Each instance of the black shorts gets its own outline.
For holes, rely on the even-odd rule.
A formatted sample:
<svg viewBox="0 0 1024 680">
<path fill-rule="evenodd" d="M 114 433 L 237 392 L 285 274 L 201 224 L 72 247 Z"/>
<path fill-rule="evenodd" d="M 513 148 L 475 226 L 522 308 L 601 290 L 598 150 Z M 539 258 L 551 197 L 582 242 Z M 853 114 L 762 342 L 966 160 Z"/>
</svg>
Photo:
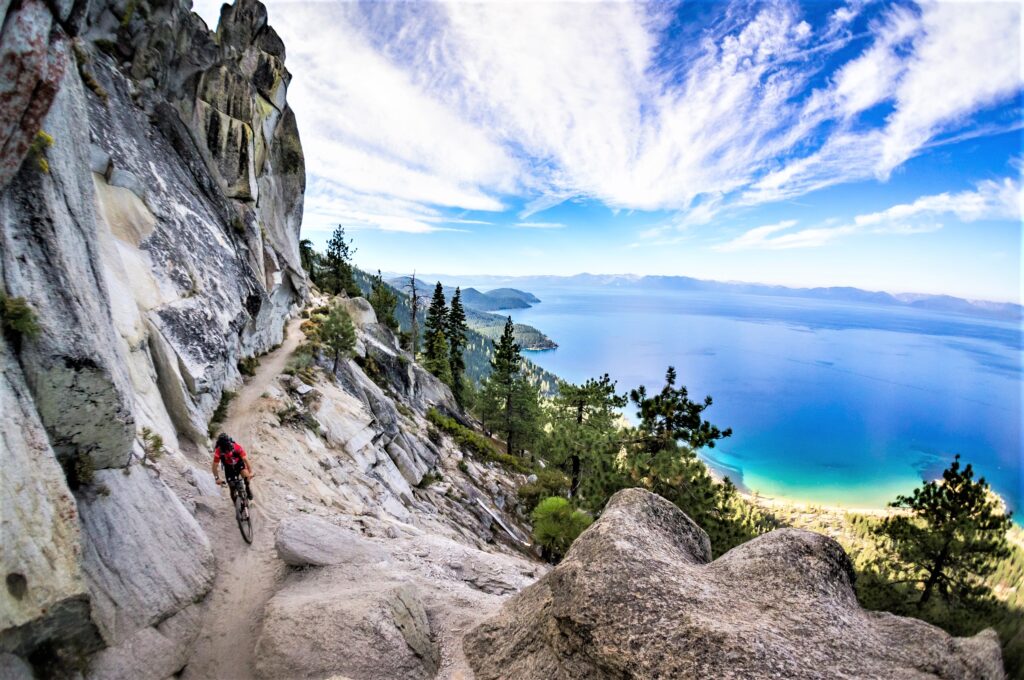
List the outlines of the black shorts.
<svg viewBox="0 0 1024 680">
<path fill-rule="evenodd" d="M 245 462 L 241 460 L 233 464 L 224 462 L 222 463 L 224 470 L 226 479 L 232 479 L 241 475 L 241 473 L 245 468 Z"/>
</svg>

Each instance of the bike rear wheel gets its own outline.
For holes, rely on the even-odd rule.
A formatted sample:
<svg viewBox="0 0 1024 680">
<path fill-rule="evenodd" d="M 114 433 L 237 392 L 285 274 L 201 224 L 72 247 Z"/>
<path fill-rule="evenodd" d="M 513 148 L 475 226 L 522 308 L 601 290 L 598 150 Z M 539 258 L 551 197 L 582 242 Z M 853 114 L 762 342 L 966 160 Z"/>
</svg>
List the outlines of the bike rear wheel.
<svg viewBox="0 0 1024 680">
<path fill-rule="evenodd" d="M 250 509 L 245 494 L 244 489 L 240 489 L 235 495 L 235 500 L 236 520 L 243 539 L 247 544 L 251 544 L 253 540 L 253 530 Z"/>
</svg>

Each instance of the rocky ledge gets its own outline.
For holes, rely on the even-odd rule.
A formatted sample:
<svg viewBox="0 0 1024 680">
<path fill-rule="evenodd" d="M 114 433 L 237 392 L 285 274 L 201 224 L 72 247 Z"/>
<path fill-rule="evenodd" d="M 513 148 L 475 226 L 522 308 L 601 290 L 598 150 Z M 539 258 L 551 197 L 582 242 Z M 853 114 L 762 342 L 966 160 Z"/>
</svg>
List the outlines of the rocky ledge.
<svg viewBox="0 0 1024 680">
<path fill-rule="evenodd" d="M 811 532 L 790 529 L 775 531 L 737 547 L 711 562 L 708 535 L 670 502 L 645 491 L 632 489 L 614 495 L 602 517 L 575 542 L 562 564 L 506 603 L 498 615 L 468 632 L 463 648 L 478 680 L 674 678 L 1004 678 L 997 636 L 989 629 L 972 638 L 955 638 L 922 621 L 861 609 L 852 590 L 852 563 L 834 540 Z"/>
</svg>

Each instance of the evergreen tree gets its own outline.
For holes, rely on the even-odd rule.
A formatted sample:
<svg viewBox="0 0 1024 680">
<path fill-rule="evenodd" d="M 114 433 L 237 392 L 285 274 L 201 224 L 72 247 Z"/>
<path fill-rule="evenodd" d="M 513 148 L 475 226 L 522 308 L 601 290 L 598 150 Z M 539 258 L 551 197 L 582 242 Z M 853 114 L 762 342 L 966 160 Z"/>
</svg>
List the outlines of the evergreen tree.
<svg viewBox="0 0 1024 680">
<path fill-rule="evenodd" d="M 426 348 L 423 366 L 431 373 L 450 387 L 452 383 L 452 375 L 449 360 L 449 348 L 444 332 L 437 332 L 425 339 Z"/>
<path fill-rule="evenodd" d="M 331 353 L 333 357 L 332 373 L 336 373 L 340 358 L 350 353 L 354 349 L 356 339 L 354 327 L 348 311 L 339 304 L 335 304 L 330 310 L 319 330 L 318 338 Z"/>
<path fill-rule="evenodd" d="M 416 358 L 418 353 L 419 339 L 418 317 L 419 313 L 419 301 L 418 290 L 416 284 L 416 275 L 414 270 L 411 276 L 408 284 L 411 313 L 410 349 L 414 359 Z"/>
<path fill-rule="evenodd" d="M 666 373 L 666 384 L 660 392 L 650 397 L 643 386 L 631 391 L 630 399 L 636 407 L 640 423 L 631 434 L 624 462 L 626 472 L 632 482 L 668 499 L 679 507 L 708 533 L 716 555 L 770 528 L 766 520 L 749 525 L 737 520 L 737 507 L 742 501 L 735 496 L 735 487 L 727 479 L 725 484 L 716 483 L 696 453 L 703 446 L 713 447 L 716 441 L 732 434 L 731 429 L 721 430 L 703 418 L 703 413 L 713 402 L 709 395 L 702 403 L 690 400 L 685 386 L 676 386 L 677 374 L 670 366 Z"/>
<path fill-rule="evenodd" d="M 301 265 L 306 272 L 311 282 L 317 285 L 317 274 L 316 267 L 318 255 L 314 249 L 312 241 L 308 239 L 302 239 L 299 244 L 300 261 Z"/>
<path fill-rule="evenodd" d="M 379 269 L 377 275 L 372 278 L 371 290 L 369 300 L 376 314 L 378 321 L 394 331 L 399 330 L 399 323 L 395 315 L 398 304 L 398 297 L 396 291 L 390 286 L 384 282 Z"/>
<path fill-rule="evenodd" d="M 606 374 L 598 379 L 590 379 L 582 386 L 560 381 L 558 393 L 549 404 L 551 431 L 548 441 L 547 454 L 551 462 L 564 468 L 570 478 L 569 497 L 575 499 L 578 505 L 595 510 L 600 509 L 611 494 L 626 485 L 616 460 L 621 447 L 622 434 L 617 426 L 618 410 L 627 405 L 626 395 L 616 394 L 616 383 Z"/>
<path fill-rule="evenodd" d="M 424 337 L 425 351 L 424 366 L 434 374 L 450 385 L 452 381 L 452 373 L 450 365 L 450 349 L 445 335 L 448 327 L 448 313 L 442 284 L 437 282 L 425 321 L 425 330 Z"/>
<path fill-rule="evenodd" d="M 344 292 L 350 297 L 361 297 L 362 292 L 355 280 L 353 272 L 352 258 L 356 251 L 351 240 L 346 240 L 344 227 L 338 225 L 328 243 L 321 280 L 323 289 L 330 294 L 337 294 Z"/>
<path fill-rule="evenodd" d="M 495 342 L 490 374 L 484 382 L 479 399 L 481 416 L 485 426 L 502 435 L 506 441 L 506 451 L 510 454 L 520 454 L 535 445 L 540 435 L 540 412 L 537 390 L 522 372 L 521 347 L 514 341 L 514 327 L 510 316 L 506 322 L 501 338 Z"/>
<path fill-rule="evenodd" d="M 913 585 L 911 599 L 918 610 L 925 609 L 936 592 L 946 605 L 961 607 L 987 599 L 990 593 L 981 579 L 992 573 L 998 561 L 1010 555 L 1006 535 L 1011 523 L 1011 514 L 1005 513 L 983 477 L 975 481 L 971 464 L 961 467 L 958 454 L 939 481 L 931 481 L 914 490 L 910 496 L 900 496 L 890 505 L 908 512 L 884 518 L 875 529 L 876 535 L 883 539 L 881 546 L 890 568 L 900 573 L 900 582 Z"/>
<path fill-rule="evenodd" d="M 588 515 L 574 508 L 564 497 L 550 497 L 541 501 L 531 513 L 534 540 L 541 546 L 544 558 L 555 563 L 564 556 L 573 542 L 594 520 Z"/>
<path fill-rule="evenodd" d="M 457 287 L 451 301 L 447 317 L 446 335 L 449 347 L 449 361 L 452 378 L 451 386 L 457 403 L 465 408 L 466 382 L 465 374 L 466 366 L 463 354 L 467 341 L 468 326 L 465 311 L 461 301 L 461 290 Z"/>
</svg>

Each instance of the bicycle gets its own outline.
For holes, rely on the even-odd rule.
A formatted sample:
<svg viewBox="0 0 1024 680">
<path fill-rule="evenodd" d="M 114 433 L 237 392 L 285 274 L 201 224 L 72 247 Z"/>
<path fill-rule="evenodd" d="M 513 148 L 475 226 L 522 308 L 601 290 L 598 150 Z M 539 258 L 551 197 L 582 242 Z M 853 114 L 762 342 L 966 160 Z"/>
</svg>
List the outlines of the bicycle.
<svg viewBox="0 0 1024 680">
<path fill-rule="evenodd" d="M 253 539 L 253 534 L 250 507 L 243 479 L 240 474 L 230 478 L 226 482 L 235 508 L 236 520 L 243 539 L 247 544 L 251 544 Z"/>
</svg>

